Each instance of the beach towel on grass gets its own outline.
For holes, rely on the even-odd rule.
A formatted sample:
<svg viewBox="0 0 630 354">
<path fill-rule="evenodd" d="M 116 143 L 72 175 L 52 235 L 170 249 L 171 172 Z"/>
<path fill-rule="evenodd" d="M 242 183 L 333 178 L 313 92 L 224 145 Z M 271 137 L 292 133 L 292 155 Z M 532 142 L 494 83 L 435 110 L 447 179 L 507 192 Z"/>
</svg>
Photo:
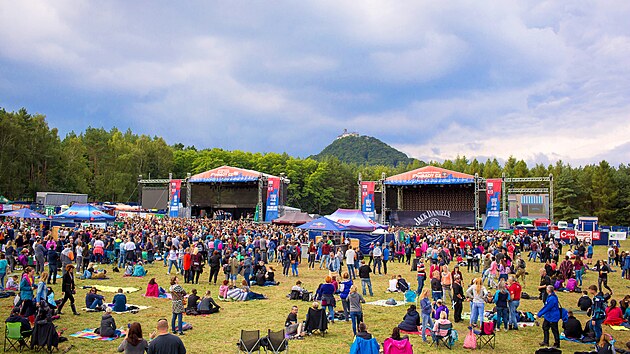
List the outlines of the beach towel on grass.
<svg viewBox="0 0 630 354">
<path fill-rule="evenodd" d="M 572 342 L 582 344 L 594 345 L 596 343 L 595 341 L 591 342 L 583 342 L 580 340 L 571 338 L 567 338 L 564 333 L 561 333 L 560 336 L 560 340 L 563 340 Z M 610 335 L 607 335 L 610 343 L 613 344 L 616 342 Z"/>
<path fill-rule="evenodd" d="M 114 311 L 114 313 L 119 314 L 129 313 L 133 311 L 137 311 L 144 310 L 150 308 L 150 306 L 137 305 L 131 304 L 126 304 L 127 308 L 133 306 L 136 308 L 122 312 L 118 312 Z M 98 311 L 86 308 L 82 308 L 83 311 L 92 312 L 101 312 L 103 311 Z M 108 307 L 114 307 L 114 304 L 108 304 Z"/>
<path fill-rule="evenodd" d="M 535 323 L 533 322 L 519 322 L 517 323 L 518 327 L 531 327 L 535 326 Z"/>
<path fill-rule="evenodd" d="M 412 332 L 401 330 L 400 329 L 400 333 L 403 334 L 412 335 L 416 335 L 421 336 L 422 334 L 420 331 Z M 431 330 L 427 328 L 425 331 L 425 335 L 430 336 L 431 334 Z"/>
<path fill-rule="evenodd" d="M 112 293 L 117 293 L 118 289 L 122 289 L 124 293 L 130 293 L 135 292 L 140 290 L 140 289 L 132 287 L 117 287 L 113 286 L 95 285 L 90 285 L 92 286 L 88 286 L 88 288 L 95 287 L 98 291 Z"/>
<path fill-rule="evenodd" d="M 83 329 L 85 330 L 69 335 L 72 337 L 88 339 L 106 341 L 112 341 L 117 339 L 120 338 L 120 337 L 103 337 L 98 334 L 94 333 L 94 329 Z M 118 329 L 121 331 L 121 338 L 122 337 L 126 336 L 127 330 L 125 329 Z"/>
<path fill-rule="evenodd" d="M 612 326 L 611 324 L 610 328 L 613 330 L 618 331 L 630 331 L 630 329 L 624 326 Z"/>
<path fill-rule="evenodd" d="M 160 293 L 158 297 L 146 296 L 144 293 L 142 296 L 147 298 L 162 299 L 172 299 L 172 295 L 169 293 Z"/>
<path fill-rule="evenodd" d="M 389 307 L 394 307 L 408 305 L 403 301 L 398 302 L 394 305 L 392 305 L 386 304 L 387 300 L 376 300 L 378 301 L 368 302 L 364 303 L 367 305 L 371 305 Z"/>
</svg>

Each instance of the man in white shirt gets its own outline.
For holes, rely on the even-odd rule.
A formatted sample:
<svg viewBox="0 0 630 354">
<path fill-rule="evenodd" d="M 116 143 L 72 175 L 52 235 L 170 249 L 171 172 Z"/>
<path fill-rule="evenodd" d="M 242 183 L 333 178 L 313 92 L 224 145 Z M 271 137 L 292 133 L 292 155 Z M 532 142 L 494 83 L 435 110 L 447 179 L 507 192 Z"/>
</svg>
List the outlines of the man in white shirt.
<svg viewBox="0 0 630 354">
<path fill-rule="evenodd" d="M 380 244 L 381 243 L 376 243 L 376 245 L 373 250 L 372 254 L 374 259 L 374 273 L 376 273 L 376 269 L 378 269 L 378 274 L 381 275 L 382 255 L 382 250 Z"/>
<path fill-rule="evenodd" d="M 355 263 L 356 252 L 352 246 L 349 246 L 346 252 L 345 253 L 346 262 L 348 270 L 349 275 L 352 279 L 356 279 L 356 274 L 354 265 Z"/>
</svg>

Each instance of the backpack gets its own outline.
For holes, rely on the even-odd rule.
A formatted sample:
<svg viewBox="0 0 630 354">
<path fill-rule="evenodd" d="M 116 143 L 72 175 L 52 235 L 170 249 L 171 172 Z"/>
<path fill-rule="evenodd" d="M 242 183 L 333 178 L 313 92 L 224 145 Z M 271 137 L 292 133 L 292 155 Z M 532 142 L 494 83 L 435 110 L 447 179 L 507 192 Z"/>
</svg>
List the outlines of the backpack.
<svg viewBox="0 0 630 354">
<path fill-rule="evenodd" d="M 473 331 L 472 328 L 466 336 L 464 340 L 463 348 L 466 349 L 476 349 L 477 343 L 476 336 Z"/>
<path fill-rule="evenodd" d="M 451 348 L 459 338 L 458 336 L 458 332 L 454 329 L 453 330 L 452 328 L 451 333 L 448 339 L 448 343 Z"/>
</svg>

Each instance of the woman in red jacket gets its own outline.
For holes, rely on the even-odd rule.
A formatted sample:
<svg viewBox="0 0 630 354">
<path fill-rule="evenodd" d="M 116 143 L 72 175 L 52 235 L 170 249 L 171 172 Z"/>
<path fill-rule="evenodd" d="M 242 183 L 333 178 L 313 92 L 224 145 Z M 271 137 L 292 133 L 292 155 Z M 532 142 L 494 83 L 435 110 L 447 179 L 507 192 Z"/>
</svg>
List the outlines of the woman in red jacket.
<svg viewBox="0 0 630 354">
<path fill-rule="evenodd" d="M 624 322 L 623 315 L 621 308 L 617 306 L 616 300 L 612 299 L 610 302 L 610 306 L 605 310 L 606 316 L 605 321 L 602 323 L 605 325 L 616 325 L 614 326 L 620 325 Z"/>
</svg>

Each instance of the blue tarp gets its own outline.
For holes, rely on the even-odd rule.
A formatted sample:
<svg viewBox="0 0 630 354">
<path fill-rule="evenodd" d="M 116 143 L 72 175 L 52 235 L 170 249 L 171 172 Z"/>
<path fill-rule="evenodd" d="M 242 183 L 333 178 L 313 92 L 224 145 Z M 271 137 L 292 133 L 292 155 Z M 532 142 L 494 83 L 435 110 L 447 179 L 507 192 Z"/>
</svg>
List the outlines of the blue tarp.
<svg viewBox="0 0 630 354">
<path fill-rule="evenodd" d="M 114 220 L 115 217 L 105 213 L 94 206 L 89 204 L 73 204 L 69 209 L 62 213 L 53 216 L 53 218 L 58 219 L 80 220 L 91 221 L 101 221 Z"/>
<path fill-rule="evenodd" d="M 298 227 L 298 228 L 302 229 L 322 231 L 342 232 L 347 230 L 346 227 L 325 217 L 321 217 L 311 221 Z"/>
<path fill-rule="evenodd" d="M 395 239 L 393 234 L 381 235 L 370 234 L 360 233 L 350 233 L 350 232 L 345 235 L 349 238 L 358 239 L 361 251 L 364 255 L 368 255 L 370 251 L 370 244 L 373 243 L 375 244 L 379 242 L 382 247 L 386 242 L 387 243 Z M 390 261 L 394 255 L 390 253 Z"/>
<path fill-rule="evenodd" d="M 21 209 L 12 211 L 1 214 L 0 215 L 1 216 L 18 218 L 29 219 L 46 219 L 47 217 L 28 208 L 23 208 Z"/>
</svg>

